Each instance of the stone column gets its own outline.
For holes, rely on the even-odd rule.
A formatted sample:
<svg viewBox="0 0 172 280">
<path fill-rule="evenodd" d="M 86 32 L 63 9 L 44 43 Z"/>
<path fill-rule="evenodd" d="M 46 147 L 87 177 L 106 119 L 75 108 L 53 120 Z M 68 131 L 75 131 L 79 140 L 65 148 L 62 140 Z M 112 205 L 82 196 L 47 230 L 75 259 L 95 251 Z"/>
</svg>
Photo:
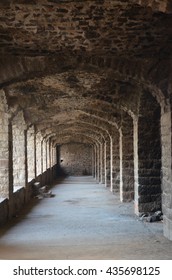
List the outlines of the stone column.
<svg viewBox="0 0 172 280">
<path fill-rule="evenodd" d="M 139 116 L 137 124 L 135 122 L 135 141 L 139 142 L 134 144 L 137 151 L 138 155 L 135 155 L 135 161 L 138 156 L 138 175 L 135 179 L 138 185 L 135 189 L 135 209 L 137 214 L 141 213 L 150 212 L 154 212 L 161 209 L 161 149 L 160 126 L 160 107 L 154 97 L 149 93 L 145 92 L 140 101 L 140 107 Z M 137 170 L 137 164 L 135 165 Z M 136 129 L 138 130 L 136 133 Z"/>
<path fill-rule="evenodd" d="M 92 145 L 92 176 L 95 177 L 95 163 L 94 160 L 95 162 L 94 149 L 94 145 Z"/>
<path fill-rule="evenodd" d="M 172 240 L 172 132 L 171 134 L 172 128 L 171 124 L 172 122 L 171 111 L 169 107 L 167 110 L 162 112 L 161 119 L 161 124 L 162 146 L 162 189 L 163 193 L 162 200 L 163 224 L 164 236 L 169 239 Z"/>
<path fill-rule="evenodd" d="M 106 187 L 111 187 L 111 141 L 110 136 L 106 138 Z"/>
<path fill-rule="evenodd" d="M 113 143 L 112 136 L 110 136 L 110 191 L 113 192 Z"/>
<path fill-rule="evenodd" d="M 105 187 L 107 187 L 107 169 L 106 162 L 106 158 L 107 144 L 105 139 L 104 148 L 104 178 L 105 182 L 104 180 Z"/>
<path fill-rule="evenodd" d="M 105 184 L 105 140 L 103 140 L 102 145 L 102 184 Z"/>
<path fill-rule="evenodd" d="M 133 138 L 134 158 L 134 202 L 135 212 L 138 216 L 139 214 L 139 204 L 138 206 L 139 200 L 139 189 L 138 166 L 138 117 L 135 116 L 133 120 Z"/>
<path fill-rule="evenodd" d="M 33 180 L 35 178 L 36 168 L 35 156 L 36 152 L 35 139 L 35 130 L 33 126 L 27 130 L 27 159 L 28 175 L 28 180 L 29 182 Z"/>
<path fill-rule="evenodd" d="M 115 132 L 113 132 L 112 138 L 113 154 L 113 167 L 112 171 L 113 183 L 113 192 L 119 192 L 120 188 L 120 162 L 119 145 L 119 130 L 118 132 L 116 128 Z"/>
<path fill-rule="evenodd" d="M 100 183 L 104 182 L 103 181 L 103 145 L 104 144 L 100 143 Z"/>
<path fill-rule="evenodd" d="M 121 157 L 122 162 L 121 166 L 122 170 L 122 186 L 121 201 L 125 202 L 126 201 L 132 201 L 134 198 L 134 161 L 133 140 L 133 119 L 128 115 L 124 112 L 123 114 L 121 126 L 122 132 L 121 140 L 122 150 L 122 159 Z"/>
<path fill-rule="evenodd" d="M 123 153 L 122 138 L 122 130 L 120 127 L 119 132 L 119 148 L 120 164 L 120 201 L 123 201 L 123 172 L 122 163 Z"/>
<path fill-rule="evenodd" d="M 97 171 L 97 178 L 96 178 L 99 183 L 100 181 L 100 148 L 98 142 L 96 145 L 96 157 Z"/>
<path fill-rule="evenodd" d="M 14 188 L 19 187 L 26 187 L 26 170 L 25 165 L 26 161 L 25 156 L 25 133 L 26 127 L 22 112 L 20 112 L 13 118 L 12 123 L 13 143 L 13 180 Z"/>
<path fill-rule="evenodd" d="M 39 132 L 37 133 L 36 134 L 36 177 L 39 176 L 42 172 L 42 136 L 40 132 Z"/>
<path fill-rule="evenodd" d="M 50 161 L 49 152 L 49 140 L 46 140 L 46 170 L 49 169 L 50 165 L 49 159 Z"/>
<path fill-rule="evenodd" d="M 8 107 L 4 91 L 2 89 L 0 92 L 0 197 L 3 198 L 8 198 L 12 195 L 13 189 L 13 172 L 12 153 L 12 130 L 11 125 L 9 121 L 8 114 Z"/>
<path fill-rule="evenodd" d="M 97 181 L 97 147 L 95 143 L 94 148 L 94 164 L 95 176 L 94 176 Z"/>
<path fill-rule="evenodd" d="M 47 169 L 47 147 L 46 142 L 43 138 L 42 145 L 42 173 L 44 173 Z"/>
</svg>

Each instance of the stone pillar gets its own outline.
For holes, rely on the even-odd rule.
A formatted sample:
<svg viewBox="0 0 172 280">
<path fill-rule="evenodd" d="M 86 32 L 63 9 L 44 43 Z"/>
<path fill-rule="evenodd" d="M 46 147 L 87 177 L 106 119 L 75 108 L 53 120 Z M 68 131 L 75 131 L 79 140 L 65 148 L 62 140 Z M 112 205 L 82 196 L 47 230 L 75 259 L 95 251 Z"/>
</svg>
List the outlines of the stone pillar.
<svg viewBox="0 0 172 280">
<path fill-rule="evenodd" d="M 95 161 L 94 163 L 95 159 L 94 150 L 94 145 L 92 145 L 92 176 L 95 177 Z"/>
<path fill-rule="evenodd" d="M 56 147 L 53 147 L 53 165 L 56 165 L 57 161 L 57 154 Z"/>
<path fill-rule="evenodd" d="M 13 191 L 13 180 L 12 182 L 13 177 L 12 172 L 13 174 L 12 153 L 12 131 L 11 126 L 9 122 L 8 115 L 8 108 L 6 100 L 5 94 L 1 89 L 0 94 L 0 197 L 5 198 L 9 198 L 11 195 Z"/>
<path fill-rule="evenodd" d="M 105 139 L 104 148 L 104 178 L 105 182 L 104 180 L 105 187 L 107 187 L 107 169 L 106 162 L 106 158 L 107 144 Z"/>
<path fill-rule="evenodd" d="M 100 157 L 99 144 L 96 144 L 96 163 L 97 167 L 96 165 L 97 174 L 96 178 L 99 183 L 100 173 Z"/>
<path fill-rule="evenodd" d="M 122 159 L 121 157 L 122 163 L 121 162 L 122 171 L 122 186 L 121 201 L 125 202 L 126 201 L 132 201 L 134 198 L 134 161 L 133 140 L 133 120 L 127 113 L 123 112 L 122 122 L 121 124 L 122 134 L 121 138 L 122 142 L 121 141 L 122 149 Z"/>
<path fill-rule="evenodd" d="M 99 145 L 100 144 L 96 143 L 95 156 L 95 161 L 96 175 L 96 179 L 99 183 L 100 175 L 100 154 Z"/>
<path fill-rule="evenodd" d="M 46 142 L 44 139 L 42 142 L 42 173 L 46 171 L 47 169 L 47 147 Z"/>
<path fill-rule="evenodd" d="M 122 138 L 122 130 L 120 127 L 119 132 L 119 148 L 120 164 L 120 201 L 123 201 L 123 174 L 122 161 L 123 153 Z"/>
<path fill-rule="evenodd" d="M 112 171 L 113 183 L 113 192 L 119 192 L 120 188 L 120 162 L 119 145 L 119 131 L 116 129 L 112 136 L 113 153 L 113 167 Z"/>
<path fill-rule="evenodd" d="M 42 136 L 40 132 L 39 132 L 37 133 L 36 134 L 36 177 L 39 176 L 42 172 Z"/>
<path fill-rule="evenodd" d="M 48 160 L 50 160 L 49 153 L 49 140 L 46 140 L 46 169 L 49 169 L 50 165 L 50 161 Z"/>
<path fill-rule="evenodd" d="M 35 157 L 36 152 L 35 139 L 35 130 L 33 126 L 27 130 L 27 160 L 28 178 L 28 182 L 32 181 L 35 177 L 36 169 L 36 164 L 35 160 L 36 156 Z"/>
<path fill-rule="evenodd" d="M 133 138 L 134 158 L 134 202 L 135 212 L 138 216 L 139 214 L 139 204 L 138 206 L 139 200 L 139 190 L 138 167 L 138 117 L 135 116 L 133 120 Z"/>
<path fill-rule="evenodd" d="M 107 137 L 106 144 L 106 185 L 107 187 L 111 187 L 111 141 L 110 137 L 111 136 Z"/>
<path fill-rule="evenodd" d="M 50 174 L 51 178 L 51 182 L 53 182 L 54 178 L 53 163 L 53 145 L 51 139 L 49 139 L 50 144 L 49 147 L 50 162 L 50 171 L 51 169 Z"/>
<path fill-rule="evenodd" d="M 100 143 L 100 183 L 104 182 L 103 181 L 103 145 L 104 144 Z"/>
<path fill-rule="evenodd" d="M 49 167 L 52 168 L 52 143 L 50 139 L 49 140 Z"/>
<path fill-rule="evenodd" d="M 110 139 L 110 191 L 113 192 L 113 141 L 111 136 Z"/>
<path fill-rule="evenodd" d="M 162 200 L 163 224 L 164 236 L 169 239 L 172 240 L 172 132 L 171 134 L 172 128 L 171 124 L 172 122 L 171 111 L 170 109 L 166 110 L 168 111 L 162 112 L 161 120 L 161 124 L 162 146 L 162 189 L 163 193 Z"/>
<path fill-rule="evenodd" d="M 13 118 L 12 123 L 13 145 L 13 180 L 14 188 L 19 187 L 26 187 L 26 170 L 25 165 L 26 161 L 25 156 L 25 133 L 26 127 L 22 112 L 20 112 Z"/>
<path fill-rule="evenodd" d="M 134 189 L 139 193 L 135 193 L 135 201 L 136 205 L 135 209 L 137 214 L 147 212 L 154 212 L 161 209 L 161 150 L 160 127 L 160 106 L 152 95 L 146 92 L 145 92 L 140 101 L 140 108 L 138 121 L 137 126 L 138 131 L 135 136 L 138 135 L 138 141 L 137 145 L 138 153 L 138 179 L 136 178 L 134 179 L 138 180 L 138 188 Z"/>
<path fill-rule="evenodd" d="M 102 145 L 102 184 L 105 184 L 105 140 L 103 140 Z"/>
<path fill-rule="evenodd" d="M 94 166 L 95 172 L 95 176 L 94 176 L 97 181 L 97 147 L 95 143 L 94 150 Z"/>
</svg>

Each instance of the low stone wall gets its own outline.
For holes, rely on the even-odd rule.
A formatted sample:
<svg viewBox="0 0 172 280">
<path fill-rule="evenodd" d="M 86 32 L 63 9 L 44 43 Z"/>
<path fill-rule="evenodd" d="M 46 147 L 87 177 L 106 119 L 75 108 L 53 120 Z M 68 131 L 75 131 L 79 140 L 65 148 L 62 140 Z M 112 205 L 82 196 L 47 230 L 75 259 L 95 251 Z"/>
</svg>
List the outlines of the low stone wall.
<svg viewBox="0 0 172 280">
<path fill-rule="evenodd" d="M 56 177 L 56 164 L 55 166 L 49 169 L 45 172 L 34 179 L 30 182 L 28 183 L 26 188 L 22 187 L 14 187 L 14 190 L 12 195 L 9 200 L 4 198 L 0 199 L 0 225 L 5 224 L 8 220 L 17 215 L 26 204 L 32 199 L 33 195 L 33 186 L 34 182 L 40 182 L 40 186 L 48 185 L 52 184 L 52 183 Z"/>
<path fill-rule="evenodd" d="M 26 189 L 23 187 L 13 192 L 13 208 L 12 212 L 13 216 L 14 216 L 19 213 L 20 209 L 21 210 L 25 203 L 25 195 Z"/>
<path fill-rule="evenodd" d="M 0 225 L 4 224 L 8 218 L 8 200 L 6 199 L 0 199 Z"/>
</svg>

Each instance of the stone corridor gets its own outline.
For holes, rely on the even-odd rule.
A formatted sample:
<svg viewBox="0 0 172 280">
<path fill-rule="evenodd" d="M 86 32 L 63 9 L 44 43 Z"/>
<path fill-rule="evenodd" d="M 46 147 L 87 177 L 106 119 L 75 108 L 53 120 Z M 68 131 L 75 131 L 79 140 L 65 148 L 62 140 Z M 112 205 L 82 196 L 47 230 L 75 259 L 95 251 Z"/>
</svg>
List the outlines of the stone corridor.
<svg viewBox="0 0 172 280">
<path fill-rule="evenodd" d="M 3 259 L 97 259 L 172 259 L 172 243 L 163 237 L 163 227 L 161 222 L 157 223 L 147 223 L 140 221 L 140 219 L 134 215 L 133 207 L 133 203 L 120 204 L 118 197 L 114 196 L 101 184 L 96 183 L 95 179 L 91 177 L 70 177 L 56 184 L 52 189 L 54 197 L 37 201 L 31 204 L 28 209 L 21 213 L 7 226 L 0 230 L 0 258 Z"/>
<path fill-rule="evenodd" d="M 172 72 L 172 7 L 171 0 L 30 0 L 1 0 L 0 5 L 0 227 L 16 221 L 16 216 L 21 217 L 23 212 L 32 201 L 34 194 L 34 184 L 38 183 L 40 187 L 52 185 L 59 177 L 78 176 L 93 176 L 97 191 L 94 203 L 96 207 L 99 202 L 99 191 L 105 196 L 104 204 L 107 196 L 114 205 L 107 216 L 106 207 L 101 209 L 101 218 L 96 211 L 91 213 L 91 220 L 95 216 L 92 235 L 96 230 L 97 219 L 102 219 L 106 226 L 100 230 L 105 237 L 108 247 L 103 249 L 98 256 L 95 249 L 95 257 L 106 257 L 110 247 L 107 242 L 115 242 L 120 235 L 115 227 L 116 217 L 124 218 L 121 212 L 130 207 L 134 230 L 129 226 L 128 215 L 124 224 L 120 224 L 121 233 L 126 232 L 125 238 L 119 244 L 126 244 L 134 249 L 134 244 L 130 245 L 130 232 L 135 237 L 137 232 L 136 224 L 145 229 L 156 228 L 156 225 L 145 226 L 137 221 L 141 215 L 151 215 L 159 210 L 163 215 L 163 221 L 161 225 L 162 243 L 156 242 L 155 249 L 148 236 L 139 241 L 145 255 L 148 256 L 143 241 L 155 252 L 157 247 L 156 257 L 160 257 L 162 250 L 161 243 L 166 251 L 166 258 L 170 257 L 165 241 L 170 245 L 172 240 Z M 82 198 L 79 202 L 77 197 L 72 197 L 74 203 L 66 202 L 66 206 L 86 211 L 90 208 L 82 208 L 82 203 L 93 203 L 92 200 L 84 200 L 85 190 L 81 183 Z M 53 208 L 48 203 L 64 198 L 61 192 L 62 198 L 58 195 L 50 200 L 40 201 L 39 205 L 49 209 L 52 219 L 60 205 Z M 44 209 L 40 208 L 45 217 L 45 222 L 41 226 L 46 233 L 50 213 L 44 213 Z M 29 227 L 30 218 L 21 220 L 25 228 Z M 89 236 L 88 228 L 83 227 L 82 237 Z M 27 245 L 27 229 L 24 235 L 18 234 Z M 61 226 L 66 218 L 61 208 Z M 53 191 L 62 191 L 59 184 Z M 72 225 L 71 234 L 75 234 L 75 226 Z M 124 256 L 121 246 L 120 258 Z M 15 226 L 7 235 L 15 231 Z M 4 248 L 4 256 L 9 254 Z M 34 231 L 32 224 L 29 232 Z M 32 211 L 39 211 L 37 206 Z M 5 245 L 1 243 L 1 251 Z M 64 256 L 72 256 L 70 252 Z M 87 256 L 84 252 L 79 256 Z M 68 183 L 64 188 L 67 192 Z M 100 235 L 96 239 L 101 241 Z"/>
</svg>

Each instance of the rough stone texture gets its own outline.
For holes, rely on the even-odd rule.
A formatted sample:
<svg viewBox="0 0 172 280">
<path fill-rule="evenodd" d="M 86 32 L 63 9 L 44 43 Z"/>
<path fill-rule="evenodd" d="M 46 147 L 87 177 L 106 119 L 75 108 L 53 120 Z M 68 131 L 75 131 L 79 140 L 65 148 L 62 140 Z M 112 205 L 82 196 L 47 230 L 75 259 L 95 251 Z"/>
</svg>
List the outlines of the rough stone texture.
<svg viewBox="0 0 172 280">
<path fill-rule="evenodd" d="M 160 123 L 160 109 L 159 105 L 150 93 L 146 92 L 142 97 L 140 107 L 140 115 L 138 123 L 138 132 L 139 136 L 138 141 L 138 153 L 139 189 L 139 212 L 153 212 L 161 209 L 161 156 Z"/>
<path fill-rule="evenodd" d="M 19 189 L 13 193 L 13 208 L 12 212 L 13 216 L 18 215 L 19 215 L 19 212 L 23 206 L 25 202 L 25 189 L 23 188 L 21 188 Z"/>
<path fill-rule="evenodd" d="M 45 140 L 43 140 L 42 143 L 42 159 L 41 157 L 42 163 L 42 172 L 40 173 L 44 173 L 46 171 L 47 167 L 47 144 Z"/>
<path fill-rule="evenodd" d="M 27 159 L 28 175 L 28 182 L 32 181 L 35 177 L 35 146 L 36 142 L 35 144 L 35 131 L 34 127 L 31 127 L 31 128 L 27 130 Z"/>
<path fill-rule="evenodd" d="M 85 144 L 77 143 L 69 143 L 71 144 L 66 144 L 61 146 L 60 149 L 61 162 L 61 166 L 64 170 L 67 175 L 74 175 L 78 176 L 87 175 L 91 175 L 92 173 L 92 147 Z"/>
<path fill-rule="evenodd" d="M 6 199 L 0 199 L 0 214 L 1 212 L 0 219 L 0 225 L 4 224 L 7 220 L 8 218 L 8 200 Z"/>
<path fill-rule="evenodd" d="M 36 176 L 39 176 L 40 175 L 42 171 L 41 160 L 42 157 L 41 152 L 41 144 L 42 138 L 41 133 L 36 133 Z"/>
<path fill-rule="evenodd" d="M 111 159 L 112 161 L 111 154 L 111 141 L 110 137 L 111 136 L 107 137 L 106 144 L 106 187 L 111 187 L 111 175 L 112 177 L 111 170 Z"/>
<path fill-rule="evenodd" d="M 115 1 L 111 0 L 98 2 L 95 0 L 92 1 L 57 1 L 39 1 L 33 2 L 28 5 L 25 1 L 17 3 L 15 1 L 9 4 L 1 5 L 0 22 L 2 26 L 0 30 L 1 40 L 1 49 L 9 53 L 18 54 L 28 54 L 35 55 L 66 51 L 70 52 L 83 51 L 88 51 L 97 53 L 101 49 L 105 52 L 119 53 L 120 55 L 127 54 L 131 55 L 134 49 L 137 54 L 146 55 L 153 53 L 154 48 L 158 53 L 164 37 L 163 33 L 168 34 L 169 26 L 169 19 L 163 14 L 155 15 L 149 6 L 156 10 L 166 11 L 168 8 L 167 1 L 163 5 L 161 1 L 151 1 L 151 5 L 145 5 L 145 1 Z M 158 29 L 160 20 L 164 22 L 160 30 Z M 144 26 L 143 19 L 146 19 Z"/>
<path fill-rule="evenodd" d="M 36 136 L 35 147 L 36 175 L 44 182 L 49 182 L 51 175 L 55 173 L 56 155 L 56 145 L 67 144 L 76 141 L 93 147 L 94 168 L 92 170 L 97 180 L 102 182 L 113 191 L 120 190 L 121 200 L 132 198 L 134 184 L 134 192 L 136 212 L 155 210 L 161 206 L 161 190 L 163 201 L 163 212 L 169 224 L 172 219 L 171 214 L 171 131 L 172 54 L 172 5 L 170 0 L 133 0 L 125 1 L 105 0 L 101 1 L 53 0 L 9 0 L 0 2 L 0 88 L 0 100 L 5 95 L 5 110 L 0 106 L 0 162 L 1 193 L 6 197 L 13 189 L 12 175 L 13 167 L 11 148 L 16 149 L 17 138 L 20 132 L 15 129 L 12 142 L 11 121 L 19 114 L 23 115 L 23 121 L 26 125 L 24 136 L 29 127 L 35 126 Z M 18 165 L 14 164 L 14 178 L 19 170 L 23 172 L 22 179 L 27 183 L 27 170 L 33 170 L 31 166 L 32 150 L 29 142 L 26 148 L 26 137 L 24 141 L 19 138 L 25 156 Z M 164 222 L 164 228 L 167 236 L 171 237 L 170 227 Z M 14 151 L 15 163 L 20 149 L 18 147 L 18 152 Z M 156 115 L 155 104 L 160 104 Z M 15 125 L 20 130 L 20 120 Z M 162 166 L 162 180 L 159 179 Z M 132 127 L 132 118 L 136 126 Z M 160 137 L 160 120 L 161 122 L 161 140 Z M 7 163 L 10 169 L 4 168 Z M 132 154 L 134 150 L 134 160 Z M 125 114 L 126 118 L 122 119 Z"/>
<path fill-rule="evenodd" d="M 8 108 L 5 94 L 1 89 L 0 94 L 0 197 L 9 197 L 10 180 L 9 176 L 10 170 L 9 159 L 10 161 L 9 141 L 9 121 L 7 111 L 8 113 Z"/>
<path fill-rule="evenodd" d="M 162 193 L 163 191 L 162 200 L 162 209 L 164 216 L 164 235 L 171 240 L 172 240 L 172 229 L 171 231 L 172 223 L 172 217 L 171 213 L 172 205 L 172 188 L 171 179 L 172 181 L 171 157 L 169 156 L 171 153 L 171 139 L 172 141 L 171 134 L 171 113 L 172 112 L 168 111 L 161 115 L 161 121 L 162 151 Z"/>
<path fill-rule="evenodd" d="M 133 141 L 133 120 L 128 114 L 124 113 L 123 114 L 121 126 L 122 134 L 122 144 L 121 142 L 122 148 L 122 164 L 121 162 L 122 170 L 122 183 L 123 181 L 122 190 L 122 201 L 130 201 L 134 199 L 134 160 Z"/>
<path fill-rule="evenodd" d="M 19 186 L 24 187 L 26 186 L 26 182 L 25 178 L 26 174 L 25 163 L 25 135 L 24 131 L 25 127 L 25 124 L 22 112 L 17 114 L 13 120 L 12 126 L 13 146 L 13 181 L 14 187 L 18 187 Z"/>
<path fill-rule="evenodd" d="M 113 159 L 112 171 L 113 185 L 113 192 L 118 192 L 120 188 L 120 162 L 119 145 L 119 131 L 116 130 L 116 133 L 113 133 L 112 136 L 112 143 Z"/>
</svg>

